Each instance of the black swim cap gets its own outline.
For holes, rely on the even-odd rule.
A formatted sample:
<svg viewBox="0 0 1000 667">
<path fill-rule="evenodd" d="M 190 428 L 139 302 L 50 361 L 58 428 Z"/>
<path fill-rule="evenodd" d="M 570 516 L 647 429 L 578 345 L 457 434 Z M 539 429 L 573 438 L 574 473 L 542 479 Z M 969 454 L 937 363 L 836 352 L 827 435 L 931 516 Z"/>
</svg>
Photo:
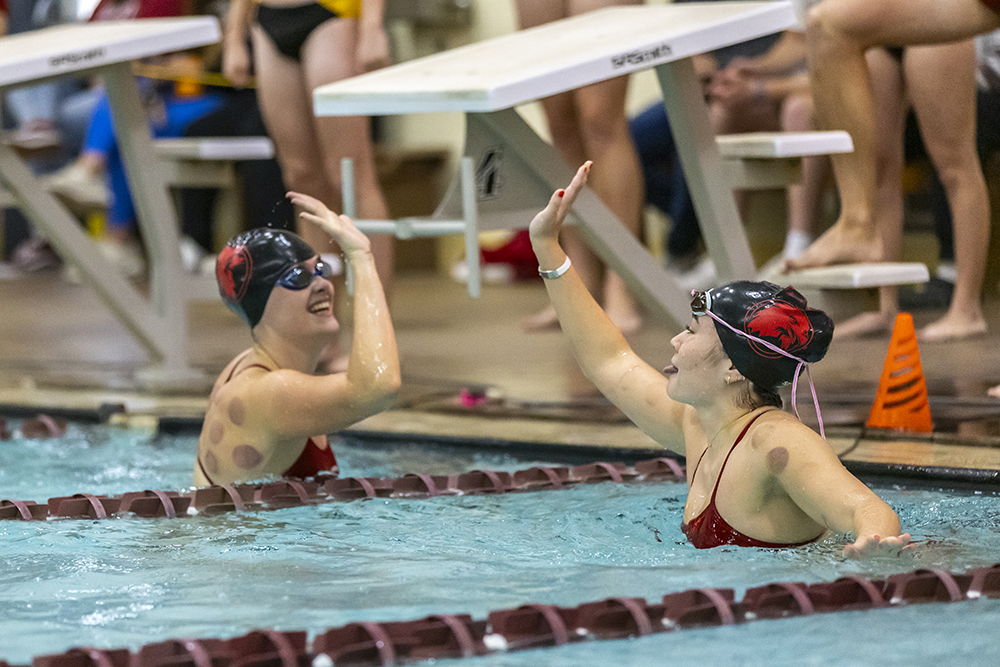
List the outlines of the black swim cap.
<svg viewBox="0 0 1000 667">
<path fill-rule="evenodd" d="M 312 258 L 317 254 L 301 237 L 287 230 L 267 228 L 257 228 L 244 233 L 230 240 L 217 259 L 216 276 L 220 294 L 223 300 L 232 311 L 239 315 L 253 328 L 261 318 L 269 296 L 277 281 L 289 268 Z"/>
<path fill-rule="evenodd" d="M 768 282 L 737 281 L 696 295 L 692 306 L 704 307 L 736 331 L 717 321 L 715 325 L 724 350 L 739 372 L 760 388 L 772 389 L 792 382 L 799 364 L 797 360 L 785 356 L 737 332 L 744 332 L 750 336 L 772 344 L 801 361 L 812 363 L 823 358 L 831 341 L 834 327 L 832 320 L 822 311 L 808 306 L 805 298 L 792 287 L 783 288 Z M 704 303 L 697 301 L 703 297 Z"/>
</svg>

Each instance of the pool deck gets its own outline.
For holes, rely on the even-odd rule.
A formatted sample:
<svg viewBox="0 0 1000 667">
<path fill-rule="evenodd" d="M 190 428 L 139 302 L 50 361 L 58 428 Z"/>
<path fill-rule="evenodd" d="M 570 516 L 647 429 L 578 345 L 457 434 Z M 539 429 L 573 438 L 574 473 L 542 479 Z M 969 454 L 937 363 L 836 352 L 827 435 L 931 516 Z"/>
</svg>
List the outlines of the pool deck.
<svg viewBox="0 0 1000 667">
<path fill-rule="evenodd" d="M 519 321 L 548 302 L 540 281 L 487 287 L 479 300 L 469 298 L 462 285 L 429 273 L 399 275 L 391 304 L 401 356 L 404 382 L 398 408 L 363 422 L 356 429 L 476 439 L 495 438 L 525 442 L 650 450 L 657 445 L 604 402 L 580 373 L 560 332 L 523 334 Z M 58 272 L 0 278 L 0 337 L 0 405 L 42 409 L 52 407 L 95 410 L 103 403 L 124 404 L 130 416 L 140 420 L 165 416 L 197 421 L 204 411 L 209 385 L 226 363 L 249 344 L 249 331 L 220 303 L 193 304 L 188 312 L 191 363 L 206 372 L 206 385 L 190 391 L 154 394 L 140 390 L 133 376 L 146 365 L 146 354 L 88 288 L 65 281 Z M 874 397 L 890 337 L 835 342 L 813 372 L 834 448 L 847 460 L 918 465 L 1000 469 L 1000 402 L 985 397 L 985 388 L 1000 382 L 1000 302 L 990 298 L 985 305 L 991 333 L 968 341 L 921 346 L 921 360 L 935 414 L 959 414 L 959 426 L 928 436 L 872 437 L 855 425 L 863 421 Z M 649 320 L 629 341 L 640 355 L 657 368 L 669 364 L 671 331 Z M 456 398 L 464 387 L 486 396 L 480 406 L 463 407 Z M 810 422 L 812 410 L 807 388 L 798 395 L 803 418 Z M 936 311 L 914 313 L 917 327 L 935 318 Z M 988 419 L 961 421 L 961 414 L 986 415 Z"/>
</svg>

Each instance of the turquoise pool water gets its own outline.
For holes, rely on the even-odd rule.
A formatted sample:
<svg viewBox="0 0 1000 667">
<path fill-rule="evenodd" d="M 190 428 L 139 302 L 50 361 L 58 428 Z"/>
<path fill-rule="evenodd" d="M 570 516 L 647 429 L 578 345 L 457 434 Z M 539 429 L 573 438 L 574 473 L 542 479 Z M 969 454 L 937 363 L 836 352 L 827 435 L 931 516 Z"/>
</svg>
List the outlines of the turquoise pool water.
<svg viewBox="0 0 1000 667">
<path fill-rule="evenodd" d="M 915 558 L 858 562 L 842 560 L 838 541 L 785 551 L 726 548 L 698 552 L 685 542 L 679 528 L 686 488 L 678 483 L 621 485 L 603 484 L 536 493 L 406 500 L 357 501 L 250 514 L 158 520 L 0 522 L 0 659 L 23 665 L 36 655 L 61 652 L 75 646 L 128 647 L 179 636 L 234 636 L 258 627 L 315 632 L 352 621 L 414 619 L 434 613 L 469 613 L 481 618 L 489 611 L 537 601 L 568 606 L 612 596 L 640 596 L 655 601 L 664 594 L 697 586 L 745 588 L 778 581 L 827 581 L 854 572 L 876 577 L 921 567 L 942 567 L 956 571 L 1000 561 L 1000 497 L 879 489 L 923 546 Z M 627 641 L 597 642 L 469 660 L 469 665 L 651 664 L 669 659 L 672 664 L 875 664 L 940 665 L 960 655 L 964 665 L 1000 663 L 1000 601 L 980 601 L 828 615 L 674 633 Z M 146 488 L 180 489 L 189 483 L 194 438 L 152 438 L 142 432 L 75 426 L 60 440 L 0 442 L 0 497 L 39 500 L 80 491 L 115 493 Z M 536 464 L 497 455 L 461 456 L 406 447 L 389 452 L 342 445 L 337 449 L 346 475 L 394 475 L 415 471 L 446 472 L 488 467 L 511 470 Z"/>
</svg>

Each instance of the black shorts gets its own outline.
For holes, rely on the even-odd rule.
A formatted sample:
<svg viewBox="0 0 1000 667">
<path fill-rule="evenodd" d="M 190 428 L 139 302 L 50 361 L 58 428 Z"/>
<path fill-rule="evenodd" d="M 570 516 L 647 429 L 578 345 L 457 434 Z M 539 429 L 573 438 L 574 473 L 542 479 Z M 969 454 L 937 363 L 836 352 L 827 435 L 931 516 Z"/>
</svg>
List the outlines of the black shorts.
<svg viewBox="0 0 1000 667">
<path fill-rule="evenodd" d="M 303 44 L 315 28 L 329 20 L 340 18 L 336 13 L 316 3 L 285 7 L 279 7 L 260 5 L 257 12 L 257 23 L 280 53 L 298 62 L 301 62 L 301 52 Z"/>
</svg>

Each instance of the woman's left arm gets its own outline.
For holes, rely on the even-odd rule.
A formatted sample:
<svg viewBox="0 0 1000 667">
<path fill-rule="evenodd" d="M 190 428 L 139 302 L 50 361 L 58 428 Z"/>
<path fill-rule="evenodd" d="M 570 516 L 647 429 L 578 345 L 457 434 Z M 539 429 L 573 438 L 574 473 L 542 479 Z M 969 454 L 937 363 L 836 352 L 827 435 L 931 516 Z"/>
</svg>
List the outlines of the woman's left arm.
<svg viewBox="0 0 1000 667">
<path fill-rule="evenodd" d="M 856 541 L 844 548 L 844 555 L 859 558 L 878 553 L 897 554 L 909 545 L 910 533 L 902 533 L 898 516 L 886 503 L 846 469 L 826 442 L 816 433 L 798 421 L 789 420 L 775 424 L 760 436 L 766 438 L 761 448 L 770 472 L 792 500 L 815 521 L 835 532 L 851 532 Z"/>
</svg>

